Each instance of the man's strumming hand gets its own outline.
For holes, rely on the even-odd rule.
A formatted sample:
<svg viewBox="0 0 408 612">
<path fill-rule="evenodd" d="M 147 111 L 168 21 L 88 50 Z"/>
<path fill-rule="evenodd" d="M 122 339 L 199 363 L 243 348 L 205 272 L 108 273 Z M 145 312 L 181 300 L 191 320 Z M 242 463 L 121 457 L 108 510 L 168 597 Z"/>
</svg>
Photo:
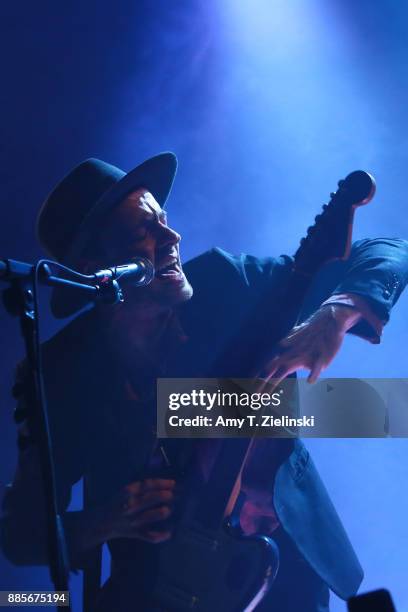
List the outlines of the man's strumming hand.
<svg viewBox="0 0 408 612">
<path fill-rule="evenodd" d="M 312 384 L 316 381 L 320 374 L 331 362 L 341 347 L 345 334 L 362 316 L 358 309 L 338 304 L 329 304 L 321 307 L 306 321 L 294 327 L 284 339 L 278 343 L 278 353 L 269 361 L 264 369 L 262 377 L 267 380 L 276 379 L 276 384 L 298 369 L 309 369 L 310 373 L 307 380 Z"/>
</svg>

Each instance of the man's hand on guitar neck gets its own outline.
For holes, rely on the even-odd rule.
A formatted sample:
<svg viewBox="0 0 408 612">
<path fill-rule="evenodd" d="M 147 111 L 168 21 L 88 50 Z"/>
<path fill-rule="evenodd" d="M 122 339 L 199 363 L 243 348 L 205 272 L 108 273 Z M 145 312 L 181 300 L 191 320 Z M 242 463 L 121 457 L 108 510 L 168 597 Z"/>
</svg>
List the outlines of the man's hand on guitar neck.
<svg viewBox="0 0 408 612">
<path fill-rule="evenodd" d="M 304 322 L 294 327 L 289 333 L 278 345 L 278 353 L 267 363 L 262 376 L 267 382 L 274 379 L 276 385 L 290 374 L 300 369 L 309 369 L 310 373 L 307 380 L 311 383 L 315 382 L 321 373 L 332 361 L 340 349 L 346 332 L 362 318 L 361 312 L 354 308 L 340 304 L 328 304 L 322 306 L 310 317 Z"/>
</svg>

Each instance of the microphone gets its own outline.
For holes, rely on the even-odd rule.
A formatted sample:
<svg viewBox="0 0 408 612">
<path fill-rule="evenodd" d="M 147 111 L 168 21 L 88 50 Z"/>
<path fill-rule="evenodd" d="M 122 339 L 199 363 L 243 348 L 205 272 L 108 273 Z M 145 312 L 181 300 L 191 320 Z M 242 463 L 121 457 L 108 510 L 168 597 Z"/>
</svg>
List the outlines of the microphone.
<svg viewBox="0 0 408 612">
<path fill-rule="evenodd" d="M 115 266 L 100 270 L 88 276 L 89 279 L 97 282 L 102 285 L 110 283 L 113 281 L 121 281 L 121 283 L 129 283 L 135 286 L 143 286 L 147 285 L 153 280 L 155 272 L 153 265 L 148 259 L 141 257 L 136 257 L 132 259 L 131 263 Z"/>
</svg>

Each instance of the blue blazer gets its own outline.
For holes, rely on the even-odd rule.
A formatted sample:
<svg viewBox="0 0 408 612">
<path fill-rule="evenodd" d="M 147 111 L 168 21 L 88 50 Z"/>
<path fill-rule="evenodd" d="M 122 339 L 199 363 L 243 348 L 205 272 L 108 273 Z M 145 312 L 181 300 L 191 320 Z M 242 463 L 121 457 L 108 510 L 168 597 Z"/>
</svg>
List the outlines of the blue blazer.
<svg viewBox="0 0 408 612">
<path fill-rule="evenodd" d="M 256 306 L 265 291 L 272 286 L 278 291 L 284 285 L 290 271 L 292 260 L 287 256 L 260 259 L 247 255 L 233 256 L 219 249 L 214 249 L 185 264 L 185 271 L 195 291 L 192 301 L 183 305 L 183 322 L 195 348 L 187 350 L 182 361 L 184 366 L 182 376 L 193 376 L 205 371 L 212 359 L 221 354 L 222 347 L 234 334 L 248 314 L 253 312 L 252 323 L 255 332 L 257 322 Z M 363 571 L 333 505 L 305 446 L 299 440 L 293 444 L 292 451 L 277 470 L 274 487 L 274 506 L 281 525 L 313 568 L 336 594 L 345 599 L 355 594 L 363 578 Z M 354 242 L 349 260 L 329 263 L 318 273 L 303 303 L 300 319 L 304 319 L 320 306 L 323 301 L 333 294 L 352 293 L 362 296 L 382 322 L 387 323 L 392 308 L 408 281 L 408 240 L 379 238 Z M 367 321 L 361 321 L 350 330 L 376 343 L 380 341 L 377 333 Z M 273 444 L 286 444 L 281 440 L 274 440 Z"/>
</svg>

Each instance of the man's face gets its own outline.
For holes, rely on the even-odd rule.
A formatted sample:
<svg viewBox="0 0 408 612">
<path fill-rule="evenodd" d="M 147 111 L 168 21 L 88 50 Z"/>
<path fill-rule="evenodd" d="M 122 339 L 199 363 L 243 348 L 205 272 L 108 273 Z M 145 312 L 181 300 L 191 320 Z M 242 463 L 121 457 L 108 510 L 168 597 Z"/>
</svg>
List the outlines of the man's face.
<svg viewBox="0 0 408 612">
<path fill-rule="evenodd" d="M 98 265 L 109 266 L 129 263 L 134 257 L 141 256 L 151 261 L 155 269 L 155 276 L 153 280 L 148 286 L 141 288 L 125 287 L 125 297 L 133 297 L 141 301 L 152 301 L 161 306 L 172 306 L 189 299 L 192 295 L 192 289 L 185 276 L 181 266 L 179 250 L 180 235 L 167 225 L 166 213 L 161 208 L 151 193 L 144 188 L 139 188 L 128 195 L 104 221 L 99 233 L 99 245 L 103 254 L 103 261 L 97 262 Z"/>
</svg>

